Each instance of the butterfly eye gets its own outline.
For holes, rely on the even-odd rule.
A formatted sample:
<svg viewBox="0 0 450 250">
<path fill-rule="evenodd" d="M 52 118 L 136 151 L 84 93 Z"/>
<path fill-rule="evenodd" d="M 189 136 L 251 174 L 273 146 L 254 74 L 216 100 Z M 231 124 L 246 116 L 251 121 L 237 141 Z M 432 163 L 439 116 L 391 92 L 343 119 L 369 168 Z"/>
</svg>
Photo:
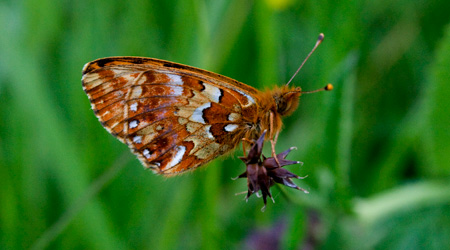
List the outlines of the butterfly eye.
<svg viewBox="0 0 450 250">
<path fill-rule="evenodd" d="M 277 105 L 277 112 L 282 116 L 290 115 L 293 111 L 294 112 L 298 105 L 299 101 L 300 91 L 290 91 L 286 93 L 284 93 L 279 99 L 278 97 L 276 101 Z"/>
</svg>

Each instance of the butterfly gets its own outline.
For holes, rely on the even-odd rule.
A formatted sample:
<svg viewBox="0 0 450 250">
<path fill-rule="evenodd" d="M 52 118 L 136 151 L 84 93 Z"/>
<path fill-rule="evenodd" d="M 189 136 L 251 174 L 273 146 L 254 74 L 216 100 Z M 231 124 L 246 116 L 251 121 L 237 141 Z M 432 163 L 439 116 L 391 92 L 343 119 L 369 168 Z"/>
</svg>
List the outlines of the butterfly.
<svg viewBox="0 0 450 250">
<path fill-rule="evenodd" d="M 275 144 L 282 127 L 282 117 L 289 115 L 295 111 L 299 103 L 299 97 L 304 91 L 299 87 L 282 86 L 263 92 L 245 84 L 219 74 L 193 67 L 159 59 L 139 57 L 108 57 L 89 62 L 83 68 L 82 85 L 90 101 L 92 109 L 105 129 L 128 146 L 144 166 L 159 174 L 168 175 L 176 175 L 196 168 L 236 148 L 242 140 L 245 153 L 245 141 L 250 143 L 260 137 L 263 132 L 267 131 L 266 140 L 271 140 L 273 156 Z M 322 33 L 309 56 L 323 39 Z M 321 90 L 329 90 L 333 87 L 329 84 Z"/>
</svg>

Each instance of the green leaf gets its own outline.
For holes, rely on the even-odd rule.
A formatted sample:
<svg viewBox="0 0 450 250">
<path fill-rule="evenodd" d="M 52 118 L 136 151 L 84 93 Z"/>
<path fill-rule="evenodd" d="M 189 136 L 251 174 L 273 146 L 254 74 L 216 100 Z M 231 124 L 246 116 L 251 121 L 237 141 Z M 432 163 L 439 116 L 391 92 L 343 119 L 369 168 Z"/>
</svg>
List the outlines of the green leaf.
<svg viewBox="0 0 450 250">
<path fill-rule="evenodd" d="M 450 217 L 448 213 L 450 206 L 450 195 L 448 191 L 450 187 L 447 183 L 421 182 L 404 186 L 400 188 L 396 188 L 368 199 L 362 199 L 355 202 L 355 212 L 361 224 L 367 229 L 366 234 L 366 244 L 372 249 L 447 249 L 450 244 Z"/>
<path fill-rule="evenodd" d="M 449 82 L 450 76 L 450 26 L 447 26 L 445 37 L 440 42 L 435 54 L 436 59 L 431 68 L 431 75 L 425 98 L 427 115 L 426 118 L 427 125 L 425 131 L 422 131 L 425 140 L 427 163 L 423 170 L 431 176 L 449 176 L 450 172 L 450 97 L 450 86 Z"/>
</svg>

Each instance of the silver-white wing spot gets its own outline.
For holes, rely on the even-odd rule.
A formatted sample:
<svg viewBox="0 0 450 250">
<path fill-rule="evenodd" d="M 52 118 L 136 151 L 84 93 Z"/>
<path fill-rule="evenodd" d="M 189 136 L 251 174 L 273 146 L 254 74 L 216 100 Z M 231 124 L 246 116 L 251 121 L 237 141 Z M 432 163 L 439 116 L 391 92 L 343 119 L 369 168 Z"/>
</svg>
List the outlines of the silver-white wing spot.
<svg viewBox="0 0 450 250">
<path fill-rule="evenodd" d="M 176 152 L 177 151 L 175 155 L 169 163 L 168 166 L 168 168 L 171 168 L 175 166 L 180 163 L 183 157 L 186 150 L 186 147 L 184 146 L 179 146 L 176 148 Z"/>
<path fill-rule="evenodd" d="M 132 129 L 137 127 L 138 125 L 138 121 L 136 120 L 134 120 L 129 123 L 129 128 Z"/>
<path fill-rule="evenodd" d="M 229 124 L 224 127 L 225 131 L 230 132 L 234 131 L 237 127 L 238 129 L 238 125 L 234 124 Z"/>
<path fill-rule="evenodd" d="M 142 143 L 142 136 L 136 136 L 133 138 L 133 142 L 135 143 L 139 143 L 138 144 Z"/>
<path fill-rule="evenodd" d="M 211 125 L 209 125 L 205 126 L 205 128 L 206 134 L 208 138 L 213 140 L 215 138 L 211 132 L 210 129 L 211 129 Z"/>
<path fill-rule="evenodd" d="M 130 110 L 136 112 L 134 111 L 138 111 L 137 110 L 138 103 L 134 103 L 130 105 Z"/>
<path fill-rule="evenodd" d="M 151 157 L 150 152 L 148 149 L 145 149 L 143 152 L 144 157 L 148 159 L 149 158 Z"/>
<path fill-rule="evenodd" d="M 203 110 L 204 110 L 211 107 L 211 103 L 206 103 L 195 109 L 193 113 L 190 118 L 191 121 L 198 122 L 204 124 L 205 124 L 205 121 L 203 117 Z"/>
<path fill-rule="evenodd" d="M 181 76 L 173 74 L 167 74 L 167 75 L 170 79 L 170 83 L 178 85 L 182 85 L 183 83 L 183 79 L 182 81 Z"/>
<path fill-rule="evenodd" d="M 216 87 L 212 85 L 208 84 L 203 84 L 205 88 L 202 92 L 202 94 L 206 95 L 209 99 L 217 103 L 218 103 L 220 98 L 222 94 L 219 88 Z"/>
<path fill-rule="evenodd" d="M 183 93 L 183 88 L 179 87 L 177 87 L 173 86 L 172 88 L 171 86 L 172 94 L 172 95 L 177 96 L 181 96 Z"/>
</svg>

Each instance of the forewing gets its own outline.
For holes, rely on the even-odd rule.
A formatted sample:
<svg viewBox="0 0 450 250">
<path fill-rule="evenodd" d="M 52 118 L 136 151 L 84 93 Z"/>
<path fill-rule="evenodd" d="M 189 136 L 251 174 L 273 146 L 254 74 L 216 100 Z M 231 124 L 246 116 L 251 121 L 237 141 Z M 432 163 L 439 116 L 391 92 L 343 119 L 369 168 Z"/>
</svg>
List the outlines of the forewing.
<svg viewBox="0 0 450 250">
<path fill-rule="evenodd" d="M 248 129 L 247 123 L 255 119 L 257 104 L 256 100 L 257 90 L 229 78 L 196 68 L 156 59 L 133 57 L 115 57 L 96 60 L 84 66 L 82 79 L 83 87 L 89 98 L 92 108 L 105 129 L 129 146 L 133 153 L 137 155 L 143 165 L 161 174 L 177 174 L 197 167 L 236 147 Z"/>
</svg>

